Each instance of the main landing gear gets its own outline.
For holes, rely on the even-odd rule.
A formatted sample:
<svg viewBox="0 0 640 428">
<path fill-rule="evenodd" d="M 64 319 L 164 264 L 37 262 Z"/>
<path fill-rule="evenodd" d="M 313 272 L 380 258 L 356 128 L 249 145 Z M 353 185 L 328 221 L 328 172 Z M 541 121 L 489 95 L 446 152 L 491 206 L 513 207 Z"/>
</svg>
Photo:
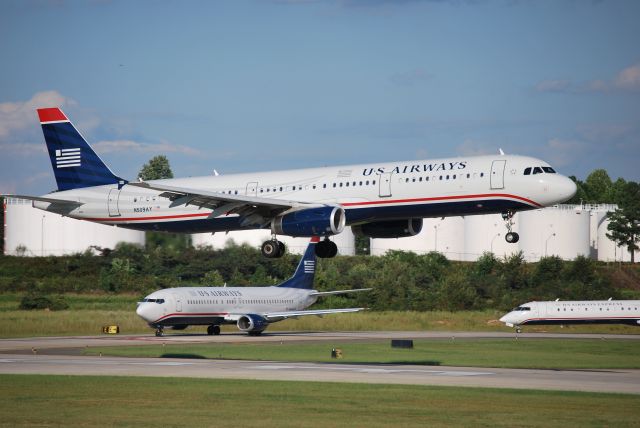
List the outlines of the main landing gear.
<svg viewBox="0 0 640 428">
<path fill-rule="evenodd" d="M 155 335 L 157 337 L 162 337 L 164 334 L 164 328 L 161 326 L 160 326 L 156 328 Z"/>
<path fill-rule="evenodd" d="M 332 258 L 336 256 L 338 251 L 335 243 L 331 241 L 327 238 L 317 243 L 315 249 L 316 256 L 323 258 Z"/>
<path fill-rule="evenodd" d="M 211 325 L 207 327 L 207 334 L 210 335 L 219 335 L 221 331 L 221 330 L 219 325 Z"/>
<path fill-rule="evenodd" d="M 502 213 L 502 217 L 505 222 L 507 230 L 507 234 L 505 235 L 505 239 L 507 243 L 517 243 L 519 240 L 519 234 L 515 232 L 512 232 L 512 228 L 514 224 L 513 217 L 515 212 L 510 210 Z"/>
<path fill-rule="evenodd" d="M 266 241 L 262 244 L 261 251 L 262 255 L 267 258 L 278 258 L 284 255 L 286 247 L 282 242 L 277 240 L 276 236 L 274 235 L 271 240 Z M 332 258 L 336 256 L 338 251 L 336 244 L 327 238 L 317 243 L 315 249 L 316 256 L 322 258 Z"/>
<path fill-rule="evenodd" d="M 271 240 L 266 241 L 262 244 L 261 251 L 263 256 L 267 258 L 279 258 L 283 256 L 286 249 L 285 244 L 280 241 L 279 242 L 274 234 Z"/>
</svg>

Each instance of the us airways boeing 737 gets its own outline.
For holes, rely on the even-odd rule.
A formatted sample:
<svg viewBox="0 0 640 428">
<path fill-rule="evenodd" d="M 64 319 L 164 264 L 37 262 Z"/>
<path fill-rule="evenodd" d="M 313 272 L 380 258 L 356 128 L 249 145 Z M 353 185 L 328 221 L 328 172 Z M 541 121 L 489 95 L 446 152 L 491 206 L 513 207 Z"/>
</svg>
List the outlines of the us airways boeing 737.
<svg viewBox="0 0 640 428">
<path fill-rule="evenodd" d="M 577 324 L 624 324 L 640 326 L 640 300 L 573 301 L 561 301 L 529 302 L 517 307 L 499 320 L 510 327 L 515 327 L 519 333 L 522 325 L 549 325 L 558 324 L 562 325 Z"/>
<path fill-rule="evenodd" d="M 236 324 L 239 329 L 251 335 L 259 335 L 272 323 L 286 319 L 304 316 L 356 312 L 365 308 L 303 310 L 316 302 L 319 296 L 342 294 L 370 290 L 364 289 L 319 292 L 313 289 L 316 262 L 315 247 L 320 239 L 312 238 L 293 276 L 286 281 L 276 286 L 252 287 L 195 287 L 173 288 L 157 291 L 147 296 L 138 305 L 137 314 L 156 330 L 156 336 L 161 336 L 165 327 L 181 330 L 191 325 L 208 325 L 207 333 L 211 335 L 220 335 L 220 324 Z"/>
<path fill-rule="evenodd" d="M 514 212 L 553 205 L 570 199 L 576 193 L 576 185 L 568 178 L 556 173 L 550 165 L 540 159 L 510 155 L 478 156 L 279 171 L 131 182 L 113 174 L 59 108 L 47 108 L 37 110 L 59 190 L 43 196 L 7 195 L 33 200 L 34 207 L 74 218 L 134 229 L 192 233 L 271 228 L 273 238 L 263 243 L 262 252 L 267 257 L 280 257 L 285 248 L 277 238 L 278 234 L 300 237 L 321 236 L 325 238 L 316 247 L 318 257 L 334 257 L 338 248 L 327 237 L 341 233 L 346 225 L 353 226 L 354 233 L 374 238 L 394 238 L 415 235 L 421 231 L 423 218 L 495 213 L 502 213 L 508 233 L 504 237 L 509 242 L 517 242 L 519 238 L 511 229 Z"/>
</svg>

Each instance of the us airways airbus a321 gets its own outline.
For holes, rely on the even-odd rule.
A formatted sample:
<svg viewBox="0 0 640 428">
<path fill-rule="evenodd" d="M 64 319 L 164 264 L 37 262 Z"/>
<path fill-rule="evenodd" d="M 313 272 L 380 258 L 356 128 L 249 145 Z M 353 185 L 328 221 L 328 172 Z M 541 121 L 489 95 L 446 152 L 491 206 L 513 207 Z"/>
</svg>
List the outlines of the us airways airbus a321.
<svg viewBox="0 0 640 428">
<path fill-rule="evenodd" d="M 33 200 L 34 207 L 74 218 L 139 230 L 193 233 L 269 228 L 273 237 L 262 244 L 262 254 L 267 257 L 280 257 L 285 247 L 277 238 L 278 234 L 299 237 L 321 236 L 325 238 L 315 246 L 318 257 L 334 257 L 338 247 L 327 238 L 342 232 L 348 224 L 356 234 L 374 238 L 395 238 L 415 235 L 421 231 L 423 218 L 496 213 L 502 213 L 507 228 L 506 241 L 516 243 L 520 237 L 511 230 L 514 212 L 553 205 L 570 199 L 577 191 L 573 180 L 559 174 L 545 161 L 529 157 L 511 155 L 479 156 L 276 171 L 145 181 L 128 181 L 116 175 L 109 169 L 59 108 L 37 109 L 57 184 L 58 190 L 43 196 L 8 195 Z"/>
<path fill-rule="evenodd" d="M 260 335 L 270 323 L 303 316 L 356 312 L 364 310 L 361 308 L 304 310 L 317 301 L 318 297 L 330 295 L 343 294 L 371 290 L 367 289 L 343 290 L 323 292 L 313 291 L 313 285 L 316 263 L 315 247 L 320 240 L 314 236 L 309 244 L 292 277 L 277 286 L 249 287 L 184 287 L 159 290 L 147 296 L 138 305 L 137 314 L 156 330 L 156 336 L 162 336 L 165 327 L 181 330 L 191 325 L 208 325 L 207 332 L 211 335 L 220 335 L 220 326 L 224 324 L 236 324 L 239 329 L 251 335 Z"/>
</svg>

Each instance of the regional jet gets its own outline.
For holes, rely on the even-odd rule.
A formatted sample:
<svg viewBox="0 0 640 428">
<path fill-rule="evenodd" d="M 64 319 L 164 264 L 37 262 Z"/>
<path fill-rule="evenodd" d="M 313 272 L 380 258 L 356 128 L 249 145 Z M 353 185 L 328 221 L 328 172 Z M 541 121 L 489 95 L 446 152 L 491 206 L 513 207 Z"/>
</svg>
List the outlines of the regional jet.
<svg viewBox="0 0 640 428">
<path fill-rule="evenodd" d="M 519 333 L 522 325 L 558 325 L 581 324 L 623 324 L 640 326 L 640 300 L 610 300 L 599 301 L 558 301 L 529 302 L 515 308 L 499 320 L 510 327 L 515 327 Z"/>
<path fill-rule="evenodd" d="M 151 327 L 156 329 L 156 336 L 162 336 L 165 326 L 181 331 L 191 325 L 208 325 L 207 332 L 210 336 L 220 334 L 220 326 L 224 324 L 236 324 L 238 329 L 251 335 L 259 335 L 272 323 L 290 318 L 313 315 L 320 316 L 328 314 L 358 312 L 365 308 L 304 310 L 316 302 L 319 297 L 324 296 L 366 291 L 371 289 L 360 289 L 320 292 L 312 289 L 314 279 L 316 263 L 315 247 L 320 239 L 314 236 L 309 244 L 292 277 L 277 286 L 249 287 L 184 287 L 159 290 L 147 296 L 138 304 L 137 312 Z"/>
<path fill-rule="evenodd" d="M 276 235 L 299 237 L 320 236 L 324 238 L 316 247 L 318 257 L 334 257 L 338 248 L 328 237 L 341 233 L 347 224 L 357 234 L 372 238 L 396 238 L 416 235 L 421 231 L 423 218 L 501 213 L 505 222 L 507 242 L 514 243 L 520 238 L 512 229 L 514 212 L 555 205 L 569 199 L 577 192 L 573 180 L 557 173 L 548 163 L 536 158 L 512 155 L 478 156 L 368 164 L 144 181 L 128 181 L 114 174 L 100 158 L 59 108 L 45 108 L 38 111 L 58 190 L 42 196 L 6 195 L 33 200 L 34 207 L 74 218 L 139 230 L 192 233 L 260 229 L 270 229 L 273 237 L 262 244 L 262 252 L 265 257 L 281 257 L 285 247 Z"/>
</svg>

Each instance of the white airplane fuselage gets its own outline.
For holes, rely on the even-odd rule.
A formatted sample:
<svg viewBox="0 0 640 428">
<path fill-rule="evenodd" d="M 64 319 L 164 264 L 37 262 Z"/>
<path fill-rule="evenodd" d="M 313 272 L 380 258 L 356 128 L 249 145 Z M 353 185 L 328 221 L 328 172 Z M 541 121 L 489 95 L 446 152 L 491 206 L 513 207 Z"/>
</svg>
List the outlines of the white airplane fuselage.
<svg viewBox="0 0 640 428">
<path fill-rule="evenodd" d="M 518 327 L 524 325 L 549 325 L 558 324 L 562 325 L 575 324 L 624 324 L 640 326 L 640 300 L 602 300 L 598 301 L 555 301 L 529 302 L 521 305 L 502 317 L 500 321 L 511 327 Z"/>
<path fill-rule="evenodd" d="M 185 287 L 160 290 L 148 295 L 143 301 L 138 304 L 137 314 L 153 327 L 163 326 L 192 325 L 233 324 L 244 314 L 261 314 L 275 312 L 284 312 L 301 311 L 314 304 L 317 300 L 317 296 L 312 296 L 315 290 L 278 287 Z"/>
<path fill-rule="evenodd" d="M 567 200 L 575 194 L 576 186 L 569 178 L 556 173 L 543 172 L 540 168 L 550 171 L 548 163 L 535 158 L 512 155 L 495 155 L 356 165 L 159 180 L 147 183 L 213 192 L 225 195 L 288 200 L 321 205 L 340 206 L 345 210 L 346 225 L 351 225 L 379 221 L 494 213 L 532 209 L 553 205 Z M 57 199 L 83 203 L 71 209 L 42 201 L 34 201 L 34 207 L 56 212 L 70 217 L 139 230 L 152 230 L 193 233 L 249 229 L 265 226 L 264 219 L 246 219 L 239 215 L 214 212 L 210 209 L 177 202 L 161 196 L 162 191 L 147 189 L 127 184 L 121 186 L 111 184 L 55 192 L 44 196 Z M 524 175 L 525 168 L 536 168 L 542 172 Z"/>
</svg>

